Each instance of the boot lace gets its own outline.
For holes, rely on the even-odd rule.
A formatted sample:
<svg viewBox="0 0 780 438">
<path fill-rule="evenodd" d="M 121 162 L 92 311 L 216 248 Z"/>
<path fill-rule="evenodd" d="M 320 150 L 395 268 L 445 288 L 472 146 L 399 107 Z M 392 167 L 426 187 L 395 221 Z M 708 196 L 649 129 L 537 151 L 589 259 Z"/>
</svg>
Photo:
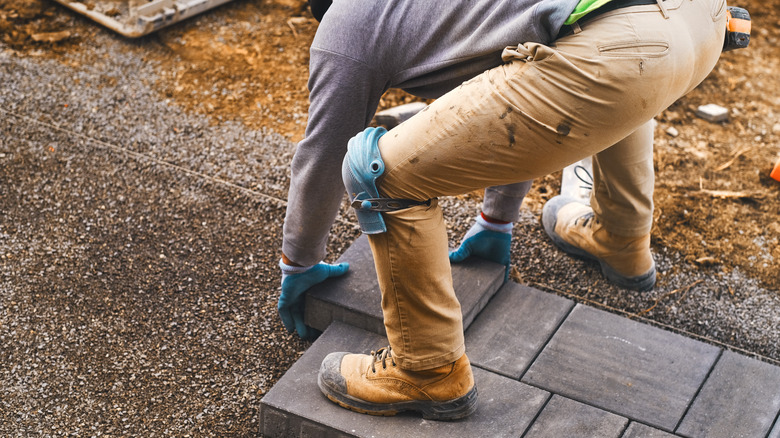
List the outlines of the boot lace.
<svg viewBox="0 0 780 438">
<path fill-rule="evenodd" d="M 595 214 L 593 212 L 589 212 L 575 219 L 574 224 L 576 226 L 588 227 L 591 222 L 598 224 L 599 222 L 597 218 L 595 218 Z M 580 225 L 580 221 L 582 222 Z"/>
<path fill-rule="evenodd" d="M 386 363 L 388 358 L 390 359 L 392 366 L 397 366 L 392 356 L 391 347 L 387 346 L 389 347 L 382 348 L 376 351 L 371 351 L 371 356 L 373 357 L 372 366 L 371 364 L 372 373 L 376 373 L 376 363 L 381 361 L 383 370 L 387 368 L 387 364 Z"/>
<path fill-rule="evenodd" d="M 574 175 L 579 179 L 582 184 L 580 188 L 591 190 L 593 189 L 593 178 L 591 174 L 586 167 L 580 166 L 582 165 L 578 165 L 574 167 Z"/>
</svg>

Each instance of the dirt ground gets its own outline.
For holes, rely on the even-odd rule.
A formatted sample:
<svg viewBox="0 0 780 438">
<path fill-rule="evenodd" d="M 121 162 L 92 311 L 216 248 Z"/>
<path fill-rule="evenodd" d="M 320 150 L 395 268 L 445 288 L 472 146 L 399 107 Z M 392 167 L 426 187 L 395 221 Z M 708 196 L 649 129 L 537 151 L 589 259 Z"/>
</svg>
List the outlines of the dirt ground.
<svg viewBox="0 0 780 438">
<path fill-rule="evenodd" d="M 666 247 L 681 252 L 689 262 L 721 267 L 724 274 L 736 268 L 748 275 L 760 279 L 765 288 L 780 289 L 778 270 L 780 255 L 780 184 L 767 177 L 772 166 L 780 157 L 780 33 L 780 0 L 765 1 L 745 0 L 739 5 L 749 8 L 753 21 L 751 48 L 724 54 L 715 70 L 703 84 L 657 117 L 655 150 L 657 171 L 655 224 L 652 236 L 654 247 Z M 297 142 L 304 136 L 307 108 L 308 47 L 318 26 L 302 0 L 238 0 L 206 14 L 134 41 L 134 49 L 148 52 L 148 59 L 158 65 L 162 79 L 157 85 L 162 98 L 171 99 L 193 111 L 209 115 L 214 121 L 241 120 L 250 127 L 267 127 Z M 10 48 L 35 56 L 53 56 L 64 51 L 79 51 L 81 43 L 103 28 L 50 0 L 0 0 L 0 37 Z M 558 190 L 558 173 L 539 181 L 529 197 L 528 205 L 533 211 Z M 712 103 L 729 108 L 729 122 L 713 124 L 695 116 L 697 106 Z M 401 91 L 390 91 L 382 101 L 382 108 L 417 100 Z M 207 14 L 222 14 L 229 25 L 212 26 Z"/>
</svg>

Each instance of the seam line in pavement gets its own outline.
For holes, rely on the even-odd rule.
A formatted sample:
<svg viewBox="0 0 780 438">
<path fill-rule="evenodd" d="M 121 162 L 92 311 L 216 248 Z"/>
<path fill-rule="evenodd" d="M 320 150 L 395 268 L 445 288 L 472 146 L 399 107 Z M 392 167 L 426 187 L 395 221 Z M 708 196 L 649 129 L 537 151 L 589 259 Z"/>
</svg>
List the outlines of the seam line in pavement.
<svg viewBox="0 0 780 438">
<path fill-rule="evenodd" d="M 698 389 L 691 399 L 688 405 L 678 421 L 673 431 L 675 433 L 677 432 L 688 413 L 691 408 L 695 402 L 703 388 L 706 384 L 711 376 L 722 357 L 724 353 L 724 349 L 720 349 L 717 357 L 708 371 L 707 374 L 700 384 Z"/>
<path fill-rule="evenodd" d="M 619 434 L 618 437 L 622 438 L 625 434 L 628 429 L 635 420 L 628 419 L 630 420 L 626 422 Z"/>
<path fill-rule="evenodd" d="M 769 428 L 768 430 L 765 438 L 770 438 L 771 435 L 775 429 L 776 428 L 780 428 L 780 411 L 779 411 L 775 419 L 775 420 Z"/>
<path fill-rule="evenodd" d="M 286 200 L 243 187 L 234 183 L 218 178 L 197 172 L 169 162 L 144 154 L 79 133 L 58 126 L 51 123 L 45 122 L 20 114 L 0 108 L 0 112 L 22 120 L 62 132 L 92 142 L 109 149 L 124 153 L 138 159 L 147 160 L 159 165 L 166 167 L 203 179 L 238 190 L 251 195 L 263 198 L 276 203 L 283 208 L 288 204 Z M 337 221 L 357 228 L 355 224 L 342 218 L 338 217 Z"/>
<path fill-rule="evenodd" d="M 629 420 L 629 423 L 632 422 L 642 423 L 643 420 L 638 419 L 625 413 L 618 412 L 612 409 L 596 404 L 592 401 L 577 397 L 567 394 L 563 394 L 533 383 L 521 381 L 523 384 L 542 390 L 551 394 L 550 399 L 556 395 L 563 398 L 574 401 L 579 403 L 620 417 Z M 650 426 L 670 433 L 676 432 L 674 430 L 670 430 L 660 425 Z"/>
<path fill-rule="evenodd" d="M 542 413 L 555 395 L 556 394 L 549 391 L 545 391 L 549 394 L 548 395 L 547 399 L 535 415 L 521 435 L 521 438 L 525 438 L 534 425 L 538 420 Z"/>
<path fill-rule="evenodd" d="M 667 330 L 690 338 L 695 339 L 750 357 L 754 358 L 773 365 L 780 366 L 780 360 L 773 359 L 711 338 L 691 332 L 647 318 L 642 317 L 635 313 L 628 312 L 622 309 L 616 308 L 594 301 L 585 298 L 569 292 L 553 288 L 542 283 L 534 282 L 530 282 L 525 285 L 572 298 L 577 302 L 583 302 L 594 306 L 623 316 L 630 320 L 636 321 Z"/>
<path fill-rule="evenodd" d="M 552 339 L 557 333 L 563 324 L 566 322 L 573 311 L 579 304 L 575 302 L 568 311 L 565 316 L 561 319 L 557 325 L 554 330 L 552 330 L 542 346 L 536 353 L 532 359 L 528 363 L 528 364 L 517 379 L 518 381 L 522 381 L 525 375 L 549 344 Z"/>
</svg>

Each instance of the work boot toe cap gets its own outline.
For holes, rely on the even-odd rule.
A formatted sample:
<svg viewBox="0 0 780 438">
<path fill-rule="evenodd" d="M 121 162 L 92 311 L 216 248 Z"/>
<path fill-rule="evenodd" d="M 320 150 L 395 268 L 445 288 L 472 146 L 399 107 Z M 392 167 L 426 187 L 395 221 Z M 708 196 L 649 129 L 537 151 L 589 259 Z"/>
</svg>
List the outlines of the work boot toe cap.
<svg viewBox="0 0 780 438">
<path fill-rule="evenodd" d="M 346 380 L 341 373 L 341 364 L 344 357 L 350 353 L 342 352 L 335 352 L 327 355 L 323 361 L 318 376 L 318 383 L 321 389 L 326 395 L 334 391 L 343 394 L 347 394 L 347 387 Z"/>
<path fill-rule="evenodd" d="M 544 204 L 542 214 L 542 223 L 545 230 L 549 237 L 559 246 L 565 243 L 561 237 L 555 232 L 559 211 L 563 207 L 574 202 L 581 203 L 580 201 L 575 198 L 560 195 L 552 198 Z"/>
</svg>

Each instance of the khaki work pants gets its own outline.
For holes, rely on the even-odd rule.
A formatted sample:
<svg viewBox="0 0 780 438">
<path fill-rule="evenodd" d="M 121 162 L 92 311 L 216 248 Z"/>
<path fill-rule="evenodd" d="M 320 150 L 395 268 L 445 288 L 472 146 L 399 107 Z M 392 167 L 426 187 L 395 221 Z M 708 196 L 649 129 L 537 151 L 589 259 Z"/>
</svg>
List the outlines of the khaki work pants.
<svg viewBox="0 0 780 438">
<path fill-rule="evenodd" d="M 505 64 L 485 72 L 437 100 L 424 111 L 382 136 L 378 145 L 387 169 L 377 185 L 383 196 L 424 200 L 534 179 L 560 169 L 583 158 L 595 155 L 593 208 L 610 231 L 627 235 L 648 233 L 652 217 L 653 164 L 652 159 L 652 118 L 700 83 L 709 74 L 718 59 L 724 38 L 726 9 L 725 0 L 665 0 L 662 6 L 636 6 L 609 12 L 581 24 L 578 31 L 555 42 L 552 46 L 530 43 L 504 50 Z M 461 310 L 453 289 L 445 224 L 440 207 L 435 202 L 429 207 L 422 206 L 384 214 L 388 232 L 369 236 L 380 283 L 385 326 L 394 355 L 402 368 L 413 370 L 434 368 L 456 360 L 465 352 Z"/>
</svg>

